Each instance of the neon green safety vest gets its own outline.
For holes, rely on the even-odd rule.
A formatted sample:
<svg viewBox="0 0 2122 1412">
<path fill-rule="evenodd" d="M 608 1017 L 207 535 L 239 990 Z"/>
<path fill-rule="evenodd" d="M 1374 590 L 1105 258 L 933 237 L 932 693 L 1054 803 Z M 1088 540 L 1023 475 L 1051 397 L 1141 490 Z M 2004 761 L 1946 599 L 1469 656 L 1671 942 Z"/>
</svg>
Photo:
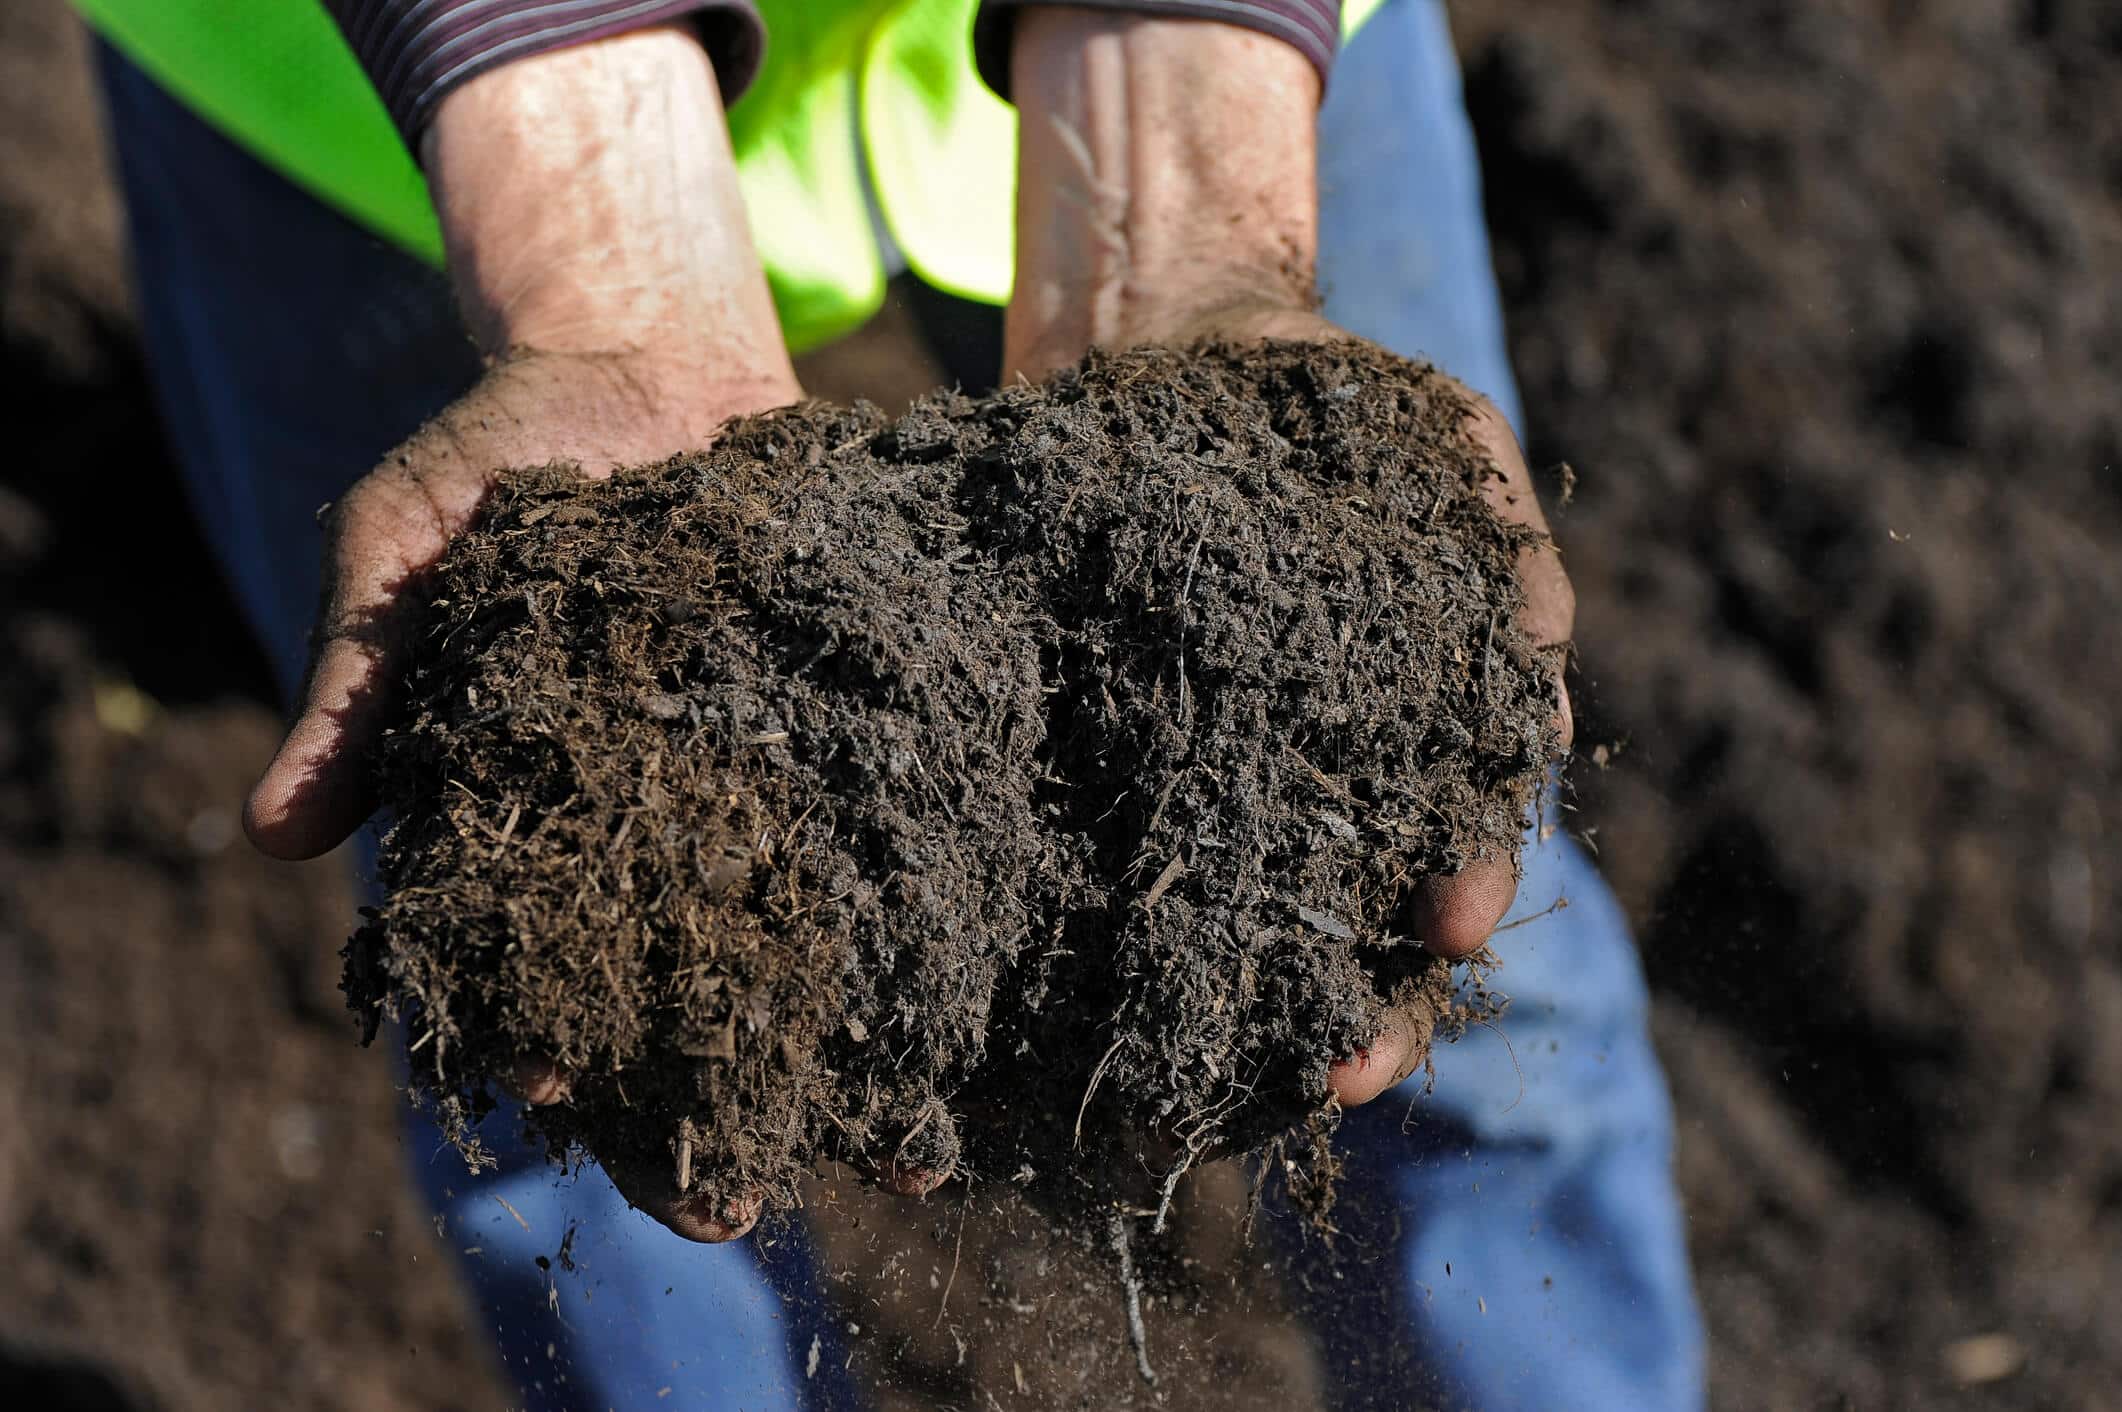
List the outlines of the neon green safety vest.
<svg viewBox="0 0 2122 1412">
<path fill-rule="evenodd" d="M 742 193 L 786 337 L 798 352 L 858 327 L 883 301 L 884 275 L 863 192 L 862 158 L 886 225 L 914 272 L 941 290 L 992 304 L 1006 301 L 1012 274 L 1015 114 L 980 81 L 971 60 L 970 31 L 978 0 L 762 0 L 769 38 L 763 67 L 728 115 Z M 196 113 L 282 174 L 381 236 L 434 263 L 442 262 L 442 241 L 423 177 L 321 0 L 75 0 L 78 9 L 106 39 Z M 1352 34 L 1383 0 L 1344 0 L 1343 33 Z"/>
</svg>

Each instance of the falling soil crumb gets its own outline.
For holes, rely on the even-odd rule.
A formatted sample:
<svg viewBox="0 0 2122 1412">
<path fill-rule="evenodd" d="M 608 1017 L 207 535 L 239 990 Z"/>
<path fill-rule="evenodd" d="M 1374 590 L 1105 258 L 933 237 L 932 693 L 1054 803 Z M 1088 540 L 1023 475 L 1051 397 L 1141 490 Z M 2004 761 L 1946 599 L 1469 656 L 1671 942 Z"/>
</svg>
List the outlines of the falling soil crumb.
<svg viewBox="0 0 2122 1412">
<path fill-rule="evenodd" d="M 415 1086 L 473 1158 L 496 1081 L 527 1055 L 550 1058 L 567 1074 L 567 1097 L 528 1119 L 557 1161 L 586 1150 L 631 1185 L 792 1207 L 803 1171 L 830 1157 L 887 1172 L 962 1170 L 1082 1211 L 1153 1210 L 1194 1161 L 1258 1147 L 1327 1113 L 1326 1066 L 1400 1023 L 1421 1055 L 1454 1015 L 1453 976 L 1409 935 L 1415 884 L 1478 858 L 1512 856 L 1544 771 L 1555 757 L 1553 666 L 1516 629 L 1515 557 L 1532 536 L 1495 518 L 1480 491 L 1492 468 L 1464 433 L 1466 403 L 1428 369 L 1355 344 L 1099 354 L 1041 386 L 926 397 L 901 419 L 816 404 L 735 423 L 712 450 L 589 484 L 565 467 L 514 474 L 426 584 L 404 717 L 383 750 L 381 790 L 395 817 L 379 859 L 387 898 L 348 948 L 347 990 L 358 1011 L 405 1016 Z"/>
</svg>

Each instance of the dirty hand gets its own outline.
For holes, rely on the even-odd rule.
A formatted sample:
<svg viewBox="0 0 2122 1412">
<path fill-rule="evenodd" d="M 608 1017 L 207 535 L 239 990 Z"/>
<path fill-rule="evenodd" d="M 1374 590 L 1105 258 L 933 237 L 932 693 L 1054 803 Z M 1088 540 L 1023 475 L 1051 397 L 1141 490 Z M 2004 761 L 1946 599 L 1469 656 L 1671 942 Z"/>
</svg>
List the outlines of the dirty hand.
<svg viewBox="0 0 2122 1412">
<path fill-rule="evenodd" d="M 1317 72 L 1295 47 L 1254 31 L 1197 19 L 1154 19 L 1086 9 L 1039 7 L 1019 12 L 1011 59 L 1012 94 L 1020 116 L 1017 278 L 1006 320 L 1004 376 L 1038 378 L 1077 360 L 1093 345 L 1351 337 L 1313 312 L 1317 237 L 1316 158 Z M 1444 957 L 1460 957 L 1480 947 L 1510 908 L 1517 887 L 1514 861 L 1494 858 L 1425 882 L 1416 928 L 1425 946 Z M 1499 474 L 1484 489 L 1498 515 L 1544 533 L 1547 527 L 1514 435 L 1493 404 L 1470 393 L 1469 433 L 1490 453 Z M 1558 648 L 1571 638 L 1575 598 L 1558 555 L 1544 538 L 1520 556 L 1525 628 L 1535 643 Z M 1403 1026 L 1392 1024 L 1372 1045 L 1333 1066 L 1329 1086 L 1344 1106 L 1367 1102 L 1406 1077 L 1419 1060 Z M 1570 732 L 1569 700 L 1559 681 L 1558 715 L 1565 742 Z"/>
<path fill-rule="evenodd" d="M 787 402 L 795 393 L 748 384 L 732 387 L 705 368 L 662 364 L 642 356 L 523 351 L 497 362 L 472 390 L 429 422 L 328 510 L 325 589 L 299 714 L 247 803 L 246 827 L 260 849 L 283 858 L 309 858 L 334 847 L 369 817 L 375 803 L 369 784 L 369 750 L 387 719 L 399 648 L 401 595 L 409 582 L 439 559 L 452 536 L 472 519 L 500 470 L 571 460 L 592 476 L 703 445 L 714 427 L 729 416 Z"/>
<path fill-rule="evenodd" d="M 246 804 L 245 827 L 260 850 L 280 858 L 311 858 L 339 844 L 373 812 L 368 755 L 388 715 L 401 637 L 401 596 L 475 514 L 501 470 L 568 460 L 591 476 L 703 446 L 726 418 L 790 403 L 800 396 L 744 217 L 713 69 L 690 32 L 666 26 L 522 60 L 472 79 L 445 98 L 422 143 L 460 305 L 490 364 L 482 380 L 348 491 L 327 514 L 326 588 L 299 714 Z M 744 1211 L 695 1211 L 653 1181 L 615 1177 L 632 1201 L 691 1239 L 730 1239 L 751 1224 Z M 534 1103 L 562 1097 L 564 1080 L 549 1066 L 527 1061 L 513 1085 Z"/>
</svg>

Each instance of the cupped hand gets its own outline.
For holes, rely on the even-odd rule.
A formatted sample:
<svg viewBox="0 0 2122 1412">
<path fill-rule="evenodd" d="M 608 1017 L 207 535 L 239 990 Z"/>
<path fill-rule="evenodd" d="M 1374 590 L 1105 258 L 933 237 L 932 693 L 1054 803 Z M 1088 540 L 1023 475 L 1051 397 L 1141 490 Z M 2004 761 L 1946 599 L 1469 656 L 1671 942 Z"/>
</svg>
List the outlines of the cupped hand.
<svg viewBox="0 0 2122 1412">
<path fill-rule="evenodd" d="M 1506 419 L 1492 401 L 1453 381 L 1469 407 L 1466 432 L 1491 462 L 1495 472 L 1481 483 L 1483 496 L 1500 519 L 1535 531 L 1539 537 L 1520 550 L 1516 566 L 1523 596 L 1520 629 L 1552 660 L 1558 736 L 1566 752 L 1573 737 L 1573 715 L 1561 667 L 1574 625 L 1575 595 L 1538 499 L 1525 458 Z M 1515 857 L 1476 859 L 1454 875 L 1426 877 L 1418 886 L 1408 924 L 1425 948 L 1446 959 L 1464 958 L 1484 945 L 1508 912 L 1517 894 L 1518 863 Z M 1202 341 L 1246 342 L 1264 339 L 1348 341 L 1355 337 L 1312 311 L 1245 299 L 1173 313 L 1164 341 L 1187 343 Z M 1408 1077 L 1423 1059 L 1405 1019 L 1390 1016 L 1385 1029 L 1369 1046 L 1336 1063 L 1329 1073 L 1329 1091 L 1345 1107 L 1368 1102 Z"/>
<path fill-rule="evenodd" d="M 637 354 L 553 354 L 524 351 L 499 360 L 474 388 L 428 423 L 339 499 L 326 514 L 325 588 L 300 706 L 292 726 L 246 803 L 244 826 L 265 853 L 290 860 L 318 856 L 348 837 L 375 809 L 370 756 L 389 717 L 398 685 L 412 587 L 474 518 L 502 471 L 567 461 L 591 478 L 705 445 L 727 418 L 791 403 L 801 394 L 788 374 L 731 372 L 694 360 Z M 668 1191 L 668 1177 L 614 1171 L 609 1173 L 629 1200 L 684 1237 L 707 1241 L 731 1240 L 747 1232 L 759 1212 L 755 1198 L 713 1210 Z M 549 1062 L 525 1060 L 506 1085 L 535 1105 L 565 1098 L 565 1079 Z"/>
<path fill-rule="evenodd" d="M 243 821 L 251 840 L 266 854 L 285 859 L 314 858 L 343 841 L 375 811 L 369 756 L 388 717 L 399 678 L 410 586 L 439 560 L 454 535 L 469 524 L 504 470 L 570 461 L 591 477 L 705 445 L 718 425 L 732 416 L 786 404 L 801 395 L 791 377 L 722 372 L 687 360 L 636 354 L 548 354 L 525 351 L 500 359 L 473 389 L 429 422 L 327 509 L 323 601 L 313 634 L 311 659 L 294 723 L 248 798 Z"/>
<path fill-rule="evenodd" d="M 1513 432 L 1492 401 L 1454 382 L 1468 404 L 1467 434 L 1487 456 L 1496 472 L 1481 484 L 1484 497 L 1500 519 L 1535 530 L 1539 537 L 1521 550 L 1516 564 L 1523 594 L 1520 624 L 1532 642 L 1553 658 L 1557 731 L 1565 751 L 1573 735 L 1573 718 L 1561 664 L 1573 631 L 1575 597 Z M 1268 339 L 1347 342 L 1355 337 L 1294 301 L 1248 294 L 1219 297 L 1212 293 L 1158 307 L 1154 301 L 1143 302 L 1117 342 L 1155 342 L 1181 346 L 1204 342 L 1245 343 Z M 1407 924 L 1424 947 L 1447 960 L 1463 958 L 1485 945 L 1516 899 L 1517 858 L 1494 857 L 1472 861 L 1454 875 L 1426 877 L 1417 887 Z M 1345 1107 L 1366 1103 L 1406 1079 L 1425 1059 L 1407 1016 L 1388 1015 L 1384 1029 L 1371 1043 L 1331 1066 L 1328 1082 L 1330 1094 Z M 1044 374 L 1065 347 L 1012 349 L 1013 367 Z M 1219 286 L 1226 290 L 1245 284 L 1234 279 Z"/>
<path fill-rule="evenodd" d="M 1018 269 L 1005 324 L 1004 376 L 1042 377 L 1079 359 L 1091 347 L 1273 339 L 1345 341 L 1352 336 L 1316 314 L 1318 75 L 1297 48 L 1261 33 L 1207 21 L 1052 6 L 1027 9 L 1014 30 L 1010 81 L 1019 112 Z M 1574 618 L 1574 598 L 1512 433 L 1491 402 L 1469 393 L 1468 432 L 1494 463 L 1483 493 L 1500 517 L 1541 533 L 1520 555 L 1524 631 L 1554 655 L 1559 731 L 1568 740 L 1571 717 L 1559 670 Z M 1422 883 L 1409 924 L 1424 946 L 1454 960 L 1480 948 L 1506 913 L 1516 892 L 1517 860 L 1495 857 Z M 1421 1060 L 1408 1022 L 1395 1019 L 1368 1046 L 1333 1066 L 1329 1089 L 1344 1105 L 1367 1102 L 1408 1075 Z"/>
<path fill-rule="evenodd" d="M 410 588 L 478 512 L 502 470 L 564 462 L 593 477 L 705 446 L 726 419 L 792 403 L 800 396 L 764 270 L 753 247 L 716 76 L 696 27 L 673 21 L 515 59 L 449 88 L 419 142 L 447 253 L 447 266 L 467 331 L 491 361 L 485 378 L 357 482 L 328 512 L 324 597 L 297 719 L 246 803 L 245 827 L 260 850 L 286 859 L 316 856 L 339 843 L 373 812 L 370 756 L 399 684 Z M 756 1219 L 758 1200 L 743 1197 L 717 1211 L 680 1197 L 665 1174 L 613 1171 L 621 1192 L 681 1235 L 700 1240 L 734 1239 Z M 534 1104 L 564 1100 L 567 1076 L 534 1056 L 500 1080 Z"/>
</svg>

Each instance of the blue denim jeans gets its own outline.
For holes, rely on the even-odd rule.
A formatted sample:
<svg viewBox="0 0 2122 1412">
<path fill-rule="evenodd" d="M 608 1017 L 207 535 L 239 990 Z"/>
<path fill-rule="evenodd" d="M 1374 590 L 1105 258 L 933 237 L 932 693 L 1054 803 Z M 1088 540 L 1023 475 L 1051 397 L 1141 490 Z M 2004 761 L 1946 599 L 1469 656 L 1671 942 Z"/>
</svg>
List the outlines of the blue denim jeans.
<svg viewBox="0 0 2122 1412">
<path fill-rule="evenodd" d="M 1684 1410 L 1702 1402 L 1702 1349 L 1670 1171 L 1670 1105 L 1646 1034 L 1647 997 L 1624 919 L 1584 854 L 1562 833 L 1529 838 L 1518 915 L 1531 916 L 1565 895 L 1571 906 L 1508 932 L 1499 982 L 1514 998 L 1500 1033 L 1480 1029 L 1437 1055 L 1434 1091 L 1411 1087 L 1349 1114 L 1342 1222 L 1368 1267 L 1313 1281 L 1306 1308 L 1340 1408 L 1401 1408 L 1422 1400 L 1491 1409 Z M 288 692 L 298 684 L 320 568 L 313 514 L 478 375 L 441 277 L 359 231 L 222 140 L 121 60 L 105 52 L 103 73 L 129 214 L 145 335 L 168 428 L 206 533 Z M 816 1288 L 801 1227 L 723 1247 L 689 1245 L 630 1209 L 594 1169 L 566 1177 L 505 1141 L 500 1170 L 474 1178 L 417 1116 L 408 1123 L 410 1161 L 529 1408 L 780 1408 L 861 1406 L 860 1392 L 834 1380 L 836 1328 Z M 1480 209 L 1479 173 L 1438 0 L 1390 0 L 1342 58 L 1321 115 L 1321 278 L 1330 317 L 1392 349 L 1430 358 L 1519 417 Z M 543 1269 L 569 1236 L 573 1273 Z M 804 1374 L 814 1334 L 822 1340 L 817 1377 Z"/>
</svg>

